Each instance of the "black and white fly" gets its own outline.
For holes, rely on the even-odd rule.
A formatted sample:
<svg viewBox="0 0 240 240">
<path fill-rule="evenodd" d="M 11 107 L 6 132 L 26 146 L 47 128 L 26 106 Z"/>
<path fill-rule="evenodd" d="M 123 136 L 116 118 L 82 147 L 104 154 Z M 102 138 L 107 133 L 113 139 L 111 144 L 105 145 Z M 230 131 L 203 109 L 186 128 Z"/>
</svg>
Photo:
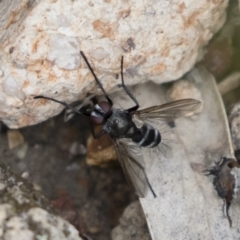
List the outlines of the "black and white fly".
<svg viewBox="0 0 240 240">
<path fill-rule="evenodd" d="M 121 83 L 118 87 L 122 87 L 135 104 L 135 106 L 124 110 L 113 108 L 113 102 L 111 98 L 104 89 L 101 83 L 95 74 L 91 66 L 83 52 L 81 51 L 80 53 L 92 74 L 98 86 L 101 90 L 107 101 L 101 101 L 94 105 L 93 109 L 79 110 L 65 103 L 49 97 L 41 96 L 37 96 L 34 98 L 43 98 L 57 102 L 72 110 L 73 112 L 90 117 L 93 137 L 98 138 L 106 133 L 110 135 L 114 143 L 118 159 L 122 167 L 130 186 L 134 189 L 136 194 L 140 197 L 145 197 L 149 188 L 155 198 L 156 195 L 149 181 L 145 171 L 143 155 L 140 148 L 143 147 L 153 148 L 158 146 L 162 141 L 161 133 L 146 121 L 149 119 L 160 121 L 170 122 L 176 118 L 182 117 L 199 109 L 201 105 L 201 101 L 194 99 L 184 99 L 175 101 L 161 105 L 154 106 L 139 110 L 139 103 L 126 86 L 124 82 L 123 73 L 123 56 L 121 59 Z M 94 131 L 93 125 L 102 125 L 102 129 L 97 135 Z M 139 128 L 133 118 L 134 117 L 143 122 L 142 126 Z"/>
</svg>

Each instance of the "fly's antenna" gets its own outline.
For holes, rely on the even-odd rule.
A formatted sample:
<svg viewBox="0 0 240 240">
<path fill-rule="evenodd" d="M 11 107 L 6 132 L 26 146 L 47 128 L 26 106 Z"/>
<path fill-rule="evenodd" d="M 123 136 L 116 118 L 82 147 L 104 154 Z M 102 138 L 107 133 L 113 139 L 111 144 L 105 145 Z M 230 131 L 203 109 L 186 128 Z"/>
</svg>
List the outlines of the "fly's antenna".
<svg viewBox="0 0 240 240">
<path fill-rule="evenodd" d="M 50 100 L 61 104 L 70 109 L 74 112 L 81 115 L 85 115 L 89 116 L 89 114 L 81 112 L 68 104 L 64 102 L 48 97 L 42 96 L 35 96 L 34 99 L 41 99 L 39 98 Z"/>
<path fill-rule="evenodd" d="M 106 92 L 103 87 L 103 86 L 97 77 L 92 68 L 85 55 L 82 50 L 81 52 L 80 50 L 80 53 L 86 63 L 88 67 L 95 79 L 98 85 L 102 91 L 110 105 L 113 106 L 113 103 L 111 99 Z"/>
<path fill-rule="evenodd" d="M 123 88 L 127 94 L 132 100 L 135 104 L 136 105 L 128 109 L 126 109 L 126 111 L 131 112 L 135 111 L 139 108 L 139 104 L 135 97 L 133 95 L 129 90 L 127 87 L 124 82 L 123 69 L 123 64 L 124 58 L 122 55 L 121 60 L 121 82 L 123 82 L 119 85 L 117 86 L 122 87 L 123 87 Z"/>
</svg>

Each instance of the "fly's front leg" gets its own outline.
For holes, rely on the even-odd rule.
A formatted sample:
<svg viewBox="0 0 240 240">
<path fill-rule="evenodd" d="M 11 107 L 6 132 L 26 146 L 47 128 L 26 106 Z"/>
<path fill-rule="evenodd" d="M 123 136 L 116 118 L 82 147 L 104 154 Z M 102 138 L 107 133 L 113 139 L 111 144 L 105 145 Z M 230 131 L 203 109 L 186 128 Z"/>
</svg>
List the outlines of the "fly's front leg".
<svg viewBox="0 0 240 240">
<path fill-rule="evenodd" d="M 136 105 L 126 110 L 126 111 L 130 112 L 135 111 L 139 108 L 139 104 L 135 97 L 133 95 L 129 90 L 125 84 L 124 82 L 123 73 L 123 57 L 122 55 L 121 62 L 121 78 L 122 84 L 118 85 L 119 87 L 123 87 L 123 88 L 128 95 L 133 101 Z"/>
<path fill-rule="evenodd" d="M 89 113 L 85 111 L 81 111 L 64 102 L 57 100 L 53 98 L 42 96 L 35 96 L 34 99 L 45 99 L 53 101 L 58 103 L 72 110 L 72 112 L 82 115 L 86 116 L 90 116 L 90 114 Z"/>
<path fill-rule="evenodd" d="M 91 131 L 94 139 L 95 139 L 99 138 L 105 134 L 107 133 L 103 130 L 102 130 L 98 133 L 96 134 L 94 130 L 94 127 L 91 123 Z"/>
</svg>

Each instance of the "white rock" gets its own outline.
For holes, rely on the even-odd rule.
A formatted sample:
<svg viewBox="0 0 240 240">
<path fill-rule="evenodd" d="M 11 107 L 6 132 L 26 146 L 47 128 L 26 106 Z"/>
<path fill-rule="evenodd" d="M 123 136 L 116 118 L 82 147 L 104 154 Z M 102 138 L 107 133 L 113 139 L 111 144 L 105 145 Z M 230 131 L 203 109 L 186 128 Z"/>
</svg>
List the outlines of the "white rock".
<svg viewBox="0 0 240 240">
<path fill-rule="evenodd" d="M 68 0 L 41 0 L 37 1 L 17 0 L 0 1 L 0 14 L 1 18 L 0 27 L 0 41 L 1 45 L 0 54 L 0 117 L 8 126 L 15 128 L 37 123 L 60 112 L 62 107 L 54 103 L 41 100 L 34 100 L 33 96 L 42 94 L 69 102 L 74 101 L 86 95 L 87 92 L 96 92 L 95 84 L 92 76 L 79 54 L 80 49 L 84 51 L 107 91 L 121 81 L 116 79 L 115 74 L 119 73 L 121 56 L 124 55 L 124 67 L 126 84 L 133 84 L 149 80 L 159 83 L 177 79 L 189 70 L 202 56 L 202 47 L 210 40 L 212 36 L 223 24 L 225 20 L 225 10 L 228 1 L 189 0 L 177 1 L 161 0 L 157 1 L 153 0 L 144 1 L 132 0 L 127 1 L 119 0 L 72 1 Z"/>
<path fill-rule="evenodd" d="M 79 236 L 79 232 L 71 225 L 66 221 L 57 216 L 55 216 L 40 208 L 33 208 L 28 212 L 28 216 L 32 221 L 41 226 L 41 228 L 45 230 L 45 231 L 49 233 L 46 235 L 46 239 L 50 238 L 49 237 L 48 235 L 53 236 L 53 239 L 64 240 L 66 239 L 71 240 L 82 240 L 81 236 L 80 238 Z M 62 232 L 58 230 L 61 228 Z"/>
<path fill-rule="evenodd" d="M 119 221 L 119 225 L 112 230 L 111 236 L 113 240 L 128 240 L 133 239 L 150 240 L 151 238 L 149 233 L 148 230 L 145 218 L 144 219 L 144 214 L 138 201 L 131 203 L 125 210 Z"/>
<path fill-rule="evenodd" d="M 240 132 L 239 128 L 240 120 L 240 105 L 238 104 L 236 104 L 231 111 L 229 119 L 230 120 L 231 132 L 233 144 L 234 150 L 236 150 L 240 149 Z"/>
<path fill-rule="evenodd" d="M 56 240 L 82 240 L 77 230 L 71 225 L 68 222 L 57 216 L 55 216 L 40 208 L 35 207 L 30 209 L 27 213 L 22 213 L 18 216 L 14 215 L 14 210 L 11 205 L 7 204 L 0 204 L 0 238 L 4 240 L 28 240 L 39 239 L 43 240 L 47 239 Z"/>
<path fill-rule="evenodd" d="M 6 228 L 7 230 L 5 234 L 4 235 L 5 239 L 12 240 L 18 239 L 19 240 L 33 240 L 34 238 L 34 232 L 29 229 L 27 223 L 23 221 L 21 217 L 20 217 L 15 216 L 8 220 L 8 221 L 6 224 Z"/>
</svg>

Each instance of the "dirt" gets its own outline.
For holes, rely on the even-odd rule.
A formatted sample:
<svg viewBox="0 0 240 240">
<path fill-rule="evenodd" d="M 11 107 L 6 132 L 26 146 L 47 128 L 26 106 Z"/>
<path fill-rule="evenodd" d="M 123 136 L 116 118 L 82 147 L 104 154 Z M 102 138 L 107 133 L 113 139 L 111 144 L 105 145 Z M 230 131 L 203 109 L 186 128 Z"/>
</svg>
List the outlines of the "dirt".
<svg viewBox="0 0 240 240">
<path fill-rule="evenodd" d="M 7 133 L 8 131 L 7 127 L 2 127 L 0 138 L 0 153 L 5 164 L 8 166 L 16 173 L 23 176 L 27 176 L 28 180 L 34 184 L 36 188 L 40 188 L 44 194 L 59 211 L 61 216 L 68 220 L 78 228 L 81 234 L 89 235 L 92 240 L 106 240 L 111 239 L 111 231 L 118 223 L 119 218 L 126 206 L 137 199 L 137 198 L 127 184 L 125 178 L 119 165 L 104 168 L 88 166 L 86 163 L 86 155 L 72 156 L 70 149 L 72 145 L 76 141 L 86 146 L 86 142 L 90 132 L 89 121 L 81 116 L 76 116 L 68 122 L 63 122 L 63 113 L 61 115 L 34 126 L 30 126 L 19 130 L 25 139 L 23 144 L 11 150 L 9 149 Z"/>
</svg>

